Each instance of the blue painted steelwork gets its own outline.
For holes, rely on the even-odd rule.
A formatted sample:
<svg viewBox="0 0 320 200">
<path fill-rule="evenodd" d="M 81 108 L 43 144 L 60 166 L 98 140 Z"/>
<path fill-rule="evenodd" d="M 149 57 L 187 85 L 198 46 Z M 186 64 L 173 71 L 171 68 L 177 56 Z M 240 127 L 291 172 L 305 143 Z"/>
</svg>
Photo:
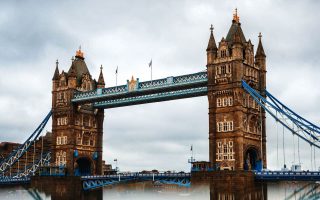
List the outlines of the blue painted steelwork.
<svg viewBox="0 0 320 200">
<path fill-rule="evenodd" d="M 43 157 L 36 161 L 35 163 L 28 166 L 25 171 L 22 172 L 12 176 L 13 178 L 17 178 L 28 177 L 35 174 L 36 172 L 40 167 L 49 165 L 51 157 L 51 152 L 46 152 Z"/>
<path fill-rule="evenodd" d="M 131 105 L 154 102 L 170 100 L 174 99 L 185 98 L 196 96 L 201 96 L 206 95 L 207 79 L 207 71 L 202 72 L 180 76 L 166 78 L 143 82 L 139 82 L 139 80 L 132 82 L 136 85 L 131 89 L 129 91 L 129 84 L 132 84 L 128 81 L 127 85 L 122 85 L 114 87 L 107 88 L 94 90 L 86 92 L 76 92 L 73 97 L 72 102 L 81 104 L 86 103 L 94 103 L 94 107 L 102 107 L 102 102 L 106 103 L 104 108 L 109 108 L 109 106 L 116 107 L 127 105 Z M 120 104 L 115 103 L 112 101 L 121 102 Z M 181 92 L 174 92 L 179 91 Z"/>
<path fill-rule="evenodd" d="M 255 172 L 255 178 L 256 180 L 267 181 L 285 181 L 293 181 L 291 180 L 300 181 L 320 181 L 320 172 L 318 171 L 312 171 L 308 172 L 304 171 L 264 171 L 262 172 Z"/>
<path fill-rule="evenodd" d="M 98 188 L 106 186 L 111 185 L 128 182 L 131 181 L 152 181 L 164 184 L 173 184 L 184 187 L 190 187 L 191 183 L 190 180 L 191 174 L 189 173 L 169 173 L 149 174 L 132 173 L 128 174 L 107 175 L 103 176 L 82 176 L 81 178 L 84 191 L 85 190 L 95 189 Z"/>
<path fill-rule="evenodd" d="M 158 102 L 171 100 L 178 99 L 193 97 L 199 96 L 203 96 L 207 95 L 207 87 L 196 87 L 198 88 L 194 88 L 179 90 L 169 91 L 151 94 L 145 94 L 137 96 L 129 97 L 127 97 L 116 99 L 104 101 L 94 103 L 94 107 L 99 108 L 104 108 L 104 109 L 108 108 L 121 107 L 125 106 L 141 104 Z"/>
<path fill-rule="evenodd" d="M 6 178 L 0 179 L 0 185 L 18 184 L 20 185 L 22 184 L 26 184 L 30 183 L 30 177 L 26 177 L 22 178 Z"/>
<path fill-rule="evenodd" d="M 276 121 L 280 123 L 292 133 L 296 135 L 311 145 L 313 145 L 318 148 L 320 148 L 320 143 L 319 134 L 317 130 L 317 126 L 313 125 L 311 126 L 309 121 L 306 120 L 295 113 L 291 110 L 283 107 L 284 105 L 279 103 L 281 102 L 274 97 L 268 92 L 266 90 L 267 97 L 270 97 L 271 101 L 269 101 L 265 98 L 260 95 L 257 91 L 252 88 L 244 81 L 242 81 L 242 86 L 264 110 L 268 112 Z"/>
<path fill-rule="evenodd" d="M 52 111 L 50 111 L 45 118 L 37 128 L 25 142 L 12 152 L 10 153 L 8 157 L 3 160 L 0 165 L 0 175 L 1 175 L 6 171 L 14 164 L 18 161 L 20 157 L 24 155 L 25 152 L 27 152 L 31 145 L 36 141 L 39 136 L 50 118 L 52 114 Z"/>
</svg>

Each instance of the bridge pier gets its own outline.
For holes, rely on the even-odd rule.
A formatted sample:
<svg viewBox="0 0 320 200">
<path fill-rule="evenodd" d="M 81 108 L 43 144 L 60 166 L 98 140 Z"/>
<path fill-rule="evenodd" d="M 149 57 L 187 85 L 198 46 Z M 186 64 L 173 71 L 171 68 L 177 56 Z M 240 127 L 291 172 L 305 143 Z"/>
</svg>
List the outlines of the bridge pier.
<svg viewBox="0 0 320 200">
<path fill-rule="evenodd" d="M 250 171 L 238 170 L 231 171 L 227 170 L 222 170 L 224 171 L 204 171 L 192 172 L 191 175 L 191 183 L 194 184 L 198 184 L 207 183 L 211 181 L 221 183 L 223 182 L 227 184 L 237 185 L 241 185 L 241 186 L 245 185 L 250 186 L 254 185 L 255 183 L 254 173 Z"/>
<path fill-rule="evenodd" d="M 89 192 L 85 192 L 82 188 L 82 184 L 81 177 L 71 176 L 62 177 L 52 176 L 34 176 L 31 178 L 31 182 L 30 186 L 31 188 L 35 188 L 41 192 L 43 192 L 48 195 L 50 195 L 52 200 L 75 199 L 102 199 L 103 197 L 103 193 L 102 189 L 96 189 Z"/>
</svg>

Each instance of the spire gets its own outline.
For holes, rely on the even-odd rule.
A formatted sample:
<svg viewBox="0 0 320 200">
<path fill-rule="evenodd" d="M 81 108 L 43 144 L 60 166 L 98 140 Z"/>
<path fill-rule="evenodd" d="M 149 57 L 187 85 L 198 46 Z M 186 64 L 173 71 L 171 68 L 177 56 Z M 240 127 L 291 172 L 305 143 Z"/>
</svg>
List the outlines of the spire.
<svg viewBox="0 0 320 200">
<path fill-rule="evenodd" d="M 237 8 L 235 8 L 235 11 L 233 15 L 233 22 L 239 23 L 240 17 L 239 17 L 237 12 Z"/>
<path fill-rule="evenodd" d="M 240 20 L 239 22 L 239 17 L 237 11 L 237 9 L 235 9 L 235 11 L 233 15 L 232 25 L 231 26 L 226 37 L 226 41 L 227 41 L 229 46 L 233 46 L 231 45 L 236 41 L 234 41 L 236 37 L 235 38 L 235 34 L 238 34 L 237 38 L 239 36 L 241 40 L 241 43 L 245 44 L 246 42 L 246 40 L 242 30 Z"/>
<path fill-rule="evenodd" d="M 99 85 L 104 87 L 105 85 L 103 74 L 102 69 L 103 69 L 102 64 L 100 68 L 100 73 L 98 81 L 98 87 Z"/>
<path fill-rule="evenodd" d="M 59 63 L 57 58 L 56 63 L 56 67 L 53 78 L 51 79 L 54 80 L 58 80 L 59 78 L 59 71 L 58 67 Z"/>
<path fill-rule="evenodd" d="M 210 29 L 211 32 L 208 44 L 206 51 L 210 51 L 214 50 L 213 51 L 217 50 L 217 48 L 213 34 L 213 28 L 214 30 L 212 23 Z"/>
<path fill-rule="evenodd" d="M 235 32 L 233 36 L 233 43 L 236 43 L 241 44 L 242 43 L 241 38 L 241 32 L 240 27 L 238 27 Z"/>
<path fill-rule="evenodd" d="M 76 56 L 74 57 L 84 60 L 84 55 L 82 51 L 81 50 L 81 46 L 80 44 L 78 51 L 76 51 Z"/>
<path fill-rule="evenodd" d="M 71 77 L 77 77 L 77 75 L 75 67 L 72 61 L 72 64 L 68 72 L 68 76 Z"/>
<path fill-rule="evenodd" d="M 262 37 L 261 33 L 260 31 L 258 38 L 259 36 L 259 42 L 256 53 L 255 57 L 266 57 L 266 55 L 264 51 L 261 39 Z"/>
</svg>

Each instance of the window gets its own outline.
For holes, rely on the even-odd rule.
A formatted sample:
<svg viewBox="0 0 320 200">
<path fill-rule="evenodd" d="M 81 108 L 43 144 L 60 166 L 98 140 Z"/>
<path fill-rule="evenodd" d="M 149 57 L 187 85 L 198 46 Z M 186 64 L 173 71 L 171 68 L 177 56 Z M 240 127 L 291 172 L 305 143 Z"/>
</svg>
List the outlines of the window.
<svg viewBox="0 0 320 200">
<path fill-rule="evenodd" d="M 223 151 L 223 153 L 226 153 L 224 154 L 228 153 L 228 149 L 227 145 L 222 145 L 224 146 Z"/>
<path fill-rule="evenodd" d="M 217 124 L 218 128 L 218 132 L 222 132 L 223 128 L 223 123 L 222 122 L 218 122 Z"/>
<path fill-rule="evenodd" d="M 230 129 L 228 130 L 233 131 L 233 121 L 230 121 Z"/>
<path fill-rule="evenodd" d="M 233 99 L 234 98 L 230 97 L 228 99 L 228 106 L 232 106 L 233 104 Z"/>
<path fill-rule="evenodd" d="M 222 106 L 221 99 L 222 98 L 217 98 L 217 107 L 221 107 Z"/>
<path fill-rule="evenodd" d="M 221 50 L 221 56 L 222 58 L 226 57 L 226 50 Z"/>
<path fill-rule="evenodd" d="M 228 141 L 224 140 L 225 141 L 221 141 L 217 142 L 218 144 L 217 148 L 216 159 L 220 161 L 223 160 L 234 160 L 234 153 L 235 155 L 233 148 L 233 141 L 231 140 Z"/>
<path fill-rule="evenodd" d="M 226 74 L 226 66 L 224 65 L 222 66 L 221 67 L 221 74 Z"/>
<path fill-rule="evenodd" d="M 231 65 L 227 65 L 227 73 L 230 74 L 231 72 Z"/>
<path fill-rule="evenodd" d="M 223 105 L 224 107 L 228 105 L 228 99 L 227 98 L 223 98 Z"/>
</svg>

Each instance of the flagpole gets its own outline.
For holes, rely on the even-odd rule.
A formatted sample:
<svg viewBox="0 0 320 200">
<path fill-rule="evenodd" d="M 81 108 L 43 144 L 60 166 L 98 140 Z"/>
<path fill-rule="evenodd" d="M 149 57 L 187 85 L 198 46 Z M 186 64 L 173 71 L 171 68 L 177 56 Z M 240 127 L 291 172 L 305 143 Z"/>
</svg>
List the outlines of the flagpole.
<svg viewBox="0 0 320 200">
<path fill-rule="evenodd" d="M 117 88 L 117 83 L 118 71 L 118 67 L 117 65 L 116 72 L 116 86 Z"/>
<path fill-rule="evenodd" d="M 151 65 L 151 82 L 152 80 L 152 63 Z"/>
</svg>

